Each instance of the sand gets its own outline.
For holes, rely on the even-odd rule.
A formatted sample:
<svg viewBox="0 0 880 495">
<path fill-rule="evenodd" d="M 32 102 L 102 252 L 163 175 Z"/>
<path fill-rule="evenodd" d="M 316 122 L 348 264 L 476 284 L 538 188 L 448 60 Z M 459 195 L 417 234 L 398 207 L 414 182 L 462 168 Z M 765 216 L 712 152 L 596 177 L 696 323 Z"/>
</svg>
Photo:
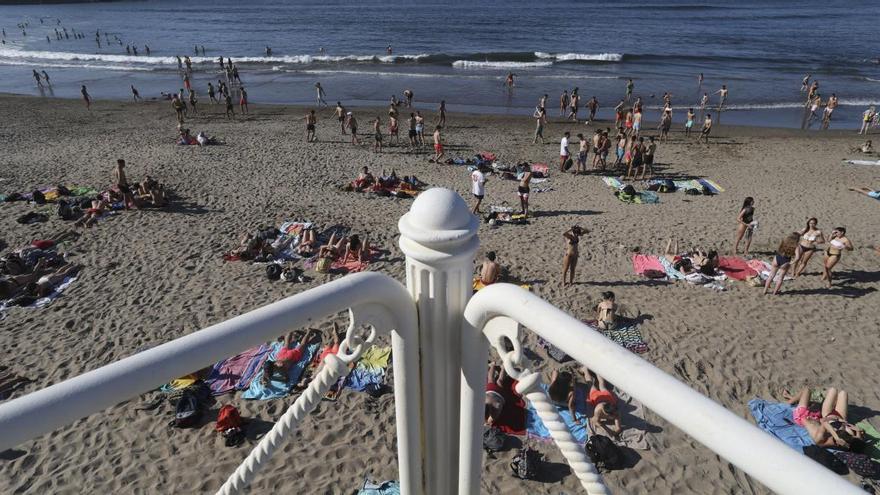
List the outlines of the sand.
<svg viewBox="0 0 880 495">
<path fill-rule="evenodd" d="M 664 173 L 710 177 L 727 190 L 714 198 L 666 194 L 658 205 L 627 205 L 617 201 L 597 176 L 551 176 L 553 191 L 533 194 L 531 225 L 480 229 L 481 251 L 495 250 L 514 279 L 532 284 L 535 293 L 579 318 L 588 318 L 601 290 L 613 290 L 629 312 L 646 317 L 642 330 L 651 350 L 642 357 L 746 418 L 749 398 L 778 396 L 779 389 L 834 385 L 849 390 L 851 401 L 871 416 L 880 408 L 876 362 L 880 271 L 875 251 L 880 202 L 848 191 L 849 186 L 877 187 L 880 168 L 843 165 L 860 139 L 854 132 L 814 132 L 718 126 L 709 147 L 685 141 L 677 125 L 670 144 L 660 144 L 656 159 Z M 427 155 L 396 146 L 381 154 L 347 144 L 329 110 L 319 111 L 318 144 L 304 143 L 303 108 L 254 106 L 249 117 L 225 122 L 219 106 L 207 107 L 187 125 L 224 139 L 229 145 L 205 148 L 175 146 L 175 119 L 168 103 L 96 102 L 88 113 L 81 102 L 0 96 L 0 191 L 26 190 L 57 183 L 108 186 L 116 158 L 126 158 L 131 180 L 149 173 L 170 186 L 180 199 L 167 211 L 125 212 L 102 221 L 66 247 L 72 260 L 85 266 L 79 280 L 49 307 L 41 310 L 14 308 L 0 324 L 2 363 L 34 380 L 17 397 L 322 283 L 322 276 L 307 284 L 270 283 L 260 267 L 220 259 L 243 231 L 289 219 L 308 219 L 322 226 L 344 223 L 389 252 L 370 268 L 404 280 L 396 223 L 412 202 L 336 191 L 335 185 L 353 178 L 361 166 L 389 169 L 459 191 L 470 201 L 468 173 L 464 167 L 430 164 Z M 198 430 L 169 430 L 169 404 L 151 412 L 134 410 L 148 393 L 6 452 L 0 462 L 0 493 L 193 493 L 217 489 L 291 400 L 245 401 L 231 395 L 221 396 L 212 410 L 233 402 L 252 423 L 245 448 L 227 449 L 208 421 Z M 668 236 L 678 238 L 683 246 L 730 250 L 739 206 L 745 196 L 755 196 L 759 226 L 753 250 L 764 260 L 785 234 L 803 226 L 807 216 L 816 216 L 823 231 L 844 225 L 857 250 L 843 255 L 832 290 L 819 281 L 820 260 L 814 260 L 804 276 L 785 285 L 783 295 L 772 298 L 745 284 L 729 282 L 727 292 L 647 281 L 632 273 L 630 251 L 660 252 Z M 367 473 L 380 480 L 397 478 L 392 396 L 382 397 L 378 416 L 364 410 L 366 395 L 348 391 L 337 403 L 323 403 L 253 482 L 252 492 L 352 493 Z M 767 493 L 765 488 L 649 411 L 652 447 L 633 468 L 605 476 L 617 493 Z M 451 115 L 446 136 L 448 154 L 468 156 L 478 151 L 494 151 L 504 162 L 539 161 L 555 165 L 562 131 L 589 132 L 586 126 L 554 122 L 547 126 L 548 145 L 533 145 L 531 118 Z M 582 493 L 575 477 L 557 465 L 552 483 L 521 482 L 508 474 L 513 450 L 485 462 L 484 493 Z M 17 203 L 0 205 L 0 238 L 12 248 L 72 227 L 55 216 L 47 223 L 24 227 L 13 220 L 33 207 Z M 559 288 L 563 232 L 575 223 L 587 228 L 575 287 Z M 486 204 L 517 203 L 516 183 L 490 179 Z M 546 354 L 533 347 L 538 368 L 551 370 Z M 542 449 L 554 463 L 563 459 L 551 446 Z M 374 112 L 359 111 L 362 129 L 368 129 L 367 120 Z M 327 331 L 332 319 L 319 323 Z"/>
</svg>

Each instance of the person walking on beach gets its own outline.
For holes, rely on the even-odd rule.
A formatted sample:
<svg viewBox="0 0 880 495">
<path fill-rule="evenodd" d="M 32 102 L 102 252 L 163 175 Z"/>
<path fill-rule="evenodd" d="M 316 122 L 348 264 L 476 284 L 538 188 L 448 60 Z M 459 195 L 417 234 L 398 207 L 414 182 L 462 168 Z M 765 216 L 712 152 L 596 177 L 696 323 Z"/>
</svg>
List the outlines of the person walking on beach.
<svg viewBox="0 0 880 495">
<path fill-rule="evenodd" d="M 545 141 L 543 133 L 545 122 L 546 124 L 546 109 L 540 106 L 535 108 L 535 110 L 532 117 L 536 119 L 536 127 L 533 142 L 535 145 L 540 137 L 540 141 L 541 139 L 541 144 L 545 144 Z"/>
<path fill-rule="evenodd" d="M 395 112 L 395 115 L 389 117 L 389 146 L 395 143 L 399 146 L 399 127 L 398 116 Z"/>
<path fill-rule="evenodd" d="M 322 105 L 326 107 L 329 106 L 325 100 L 325 92 L 323 88 L 319 82 L 315 82 L 316 98 L 316 106 L 320 106 Z"/>
<path fill-rule="evenodd" d="M 446 126 L 446 107 L 445 100 L 441 100 L 438 110 L 439 114 L 437 125 L 440 126 Z"/>
<path fill-rule="evenodd" d="M 346 134 L 345 128 L 346 122 L 346 110 L 339 100 L 337 102 L 334 112 L 340 125 L 342 135 Z"/>
<path fill-rule="evenodd" d="M 663 111 L 660 123 L 658 127 L 660 133 L 659 137 L 660 137 L 661 142 L 668 142 L 669 134 L 671 128 L 672 122 L 672 114 L 670 108 Z"/>
<path fill-rule="evenodd" d="M 578 133 L 577 137 L 579 140 L 579 149 L 577 158 L 575 171 L 573 171 L 573 175 L 578 175 L 582 172 L 586 173 L 586 165 L 588 154 L 589 146 L 589 142 L 582 133 Z"/>
<path fill-rule="evenodd" d="M 373 122 L 374 140 L 374 152 L 381 153 L 383 144 L 383 136 L 381 130 L 381 117 L 377 116 Z"/>
<path fill-rule="evenodd" d="M 685 124 L 685 137 L 688 138 L 690 137 L 691 130 L 694 124 L 695 114 L 693 108 L 689 108 L 687 115 L 687 120 Z"/>
<path fill-rule="evenodd" d="M 569 142 L 570 134 L 567 130 L 563 136 L 560 142 L 560 171 L 565 173 L 566 167 L 566 163 L 569 159 L 570 155 L 569 146 Z"/>
<path fill-rule="evenodd" d="M 41 71 L 47 87 L 51 87 L 49 76 L 45 70 Z"/>
<path fill-rule="evenodd" d="M 626 87 L 625 102 L 629 102 L 632 96 L 634 88 L 634 83 L 632 79 L 630 78 L 627 82 Z"/>
<path fill-rule="evenodd" d="M 587 106 L 589 110 L 589 116 L 586 124 L 589 125 L 594 121 L 597 111 L 599 107 L 599 103 L 596 96 L 592 96 L 592 98 L 588 101 Z"/>
<path fill-rule="evenodd" d="M 434 144 L 435 156 L 432 161 L 439 164 L 441 159 L 444 155 L 444 151 L 441 132 L 442 127 L 441 125 L 437 125 L 433 134 L 433 140 Z"/>
<path fill-rule="evenodd" d="M 212 83 L 210 81 L 208 84 L 208 93 L 210 101 L 214 104 L 218 103 L 219 101 L 216 97 L 215 89 Z"/>
<path fill-rule="evenodd" d="M 748 256 L 753 234 L 757 224 L 754 220 L 754 199 L 751 197 L 746 197 L 737 218 L 737 228 L 735 238 L 733 253 L 734 256 L 738 255 L 740 243 L 745 238 L 744 255 Z"/>
<path fill-rule="evenodd" d="M 509 91 L 513 90 L 515 74 L 510 72 L 509 72 L 506 77 L 505 81 L 505 85 Z"/>
<path fill-rule="evenodd" d="M 485 195 L 485 186 L 487 179 L 485 175 L 486 167 L 480 164 L 477 169 L 473 171 L 471 175 L 472 185 L 472 193 L 476 201 L 476 202 L 471 212 L 475 215 L 480 215 L 480 206 Z"/>
<path fill-rule="evenodd" d="M 822 128 L 828 130 L 830 123 L 832 114 L 834 110 L 838 105 L 838 98 L 834 92 L 831 96 L 827 101 L 823 117 Z"/>
<path fill-rule="evenodd" d="M 141 100 L 141 98 L 137 89 L 132 85 L 130 87 L 133 99 L 133 101 L 137 102 Z"/>
<path fill-rule="evenodd" d="M 183 103 L 180 98 L 176 93 L 172 98 L 171 104 L 176 113 L 176 117 L 179 124 L 184 124 L 184 108 Z"/>
<path fill-rule="evenodd" d="M 90 106 L 91 100 L 90 96 L 85 85 L 81 85 L 81 94 L 84 101 L 88 110 L 90 110 Z"/>
<path fill-rule="evenodd" d="M 225 96 L 225 105 L 226 103 L 225 115 L 226 117 L 234 120 L 235 117 L 233 100 L 231 96 L 227 93 Z"/>
<path fill-rule="evenodd" d="M 570 100 L 569 95 L 567 90 L 564 90 L 560 97 L 560 114 L 559 112 L 560 117 L 565 116 L 568 108 Z"/>
<path fill-rule="evenodd" d="M 348 111 L 346 115 L 347 121 L 346 125 L 349 129 L 352 137 L 351 143 L 359 146 L 360 142 L 357 136 L 357 132 L 358 124 L 356 119 L 352 112 Z"/>
<path fill-rule="evenodd" d="M 188 99 L 189 103 L 189 106 L 193 115 L 197 115 L 196 105 L 197 101 L 196 97 L 196 93 L 195 91 L 191 91 L 190 90 Z"/>
<path fill-rule="evenodd" d="M 707 114 L 702 127 L 700 135 L 697 140 L 697 144 L 704 140 L 708 146 L 709 142 L 709 137 L 713 123 L 711 114 Z"/>
<path fill-rule="evenodd" d="M 315 110 L 311 109 L 305 117 L 306 125 L 306 138 L 307 142 L 316 142 L 316 119 Z"/>
<path fill-rule="evenodd" d="M 570 112 L 567 119 L 577 122 L 578 120 L 577 114 L 579 109 L 579 104 L 580 98 L 578 92 L 578 88 L 574 88 L 571 94 L 570 105 Z"/>
<path fill-rule="evenodd" d="M 243 114 L 248 114 L 248 96 L 246 91 L 244 87 L 241 87 L 240 90 L 240 102 L 239 102 L 242 115 Z"/>
</svg>

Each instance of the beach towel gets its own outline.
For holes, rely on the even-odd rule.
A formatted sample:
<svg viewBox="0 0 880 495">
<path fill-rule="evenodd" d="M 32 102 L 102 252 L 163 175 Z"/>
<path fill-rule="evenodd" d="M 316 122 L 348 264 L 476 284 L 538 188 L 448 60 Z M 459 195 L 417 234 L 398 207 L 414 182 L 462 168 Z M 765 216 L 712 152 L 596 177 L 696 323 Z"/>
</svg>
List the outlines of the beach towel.
<svg viewBox="0 0 880 495">
<path fill-rule="evenodd" d="M 744 281 L 748 278 L 757 276 L 758 273 L 750 266 L 748 261 L 739 257 L 723 257 L 719 257 L 719 269 L 725 273 L 729 277 L 740 281 Z"/>
<path fill-rule="evenodd" d="M 49 305 L 53 301 L 61 295 L 63 291 L 67 289 L 71 284 L 77 280 L 78 276 L 69 276 L 64 278 L 60 284 L 56 286 L 50 294 L 45 297 L 36 299 L 32 304 L 25 306 L 20 307 L 35 308 L 41 308 Z M 0 313 L 9 308 L 10 299 L 5 301 L 0 301 Z"/>
<path fill-rule="evenodd" d="M 801 453 L 804 446 L 815 445 L 806 429 L 795 424 L 793 420 L 793 407 L 787 404 L 767 401 L 754 397 L 748 404 L 750 410 L 756 422 L 757 426 L 779 439 L 787 445 Z"/>
<path fill-rule="evenodd" d="M 620 190 L 624 185 L 618 178 L 612 177 L 602 177 L 603 182 L 610 187 Z"/>
<path fill-rule="evenodd" d="M 587 320 L 583 322 L 592 329 L 602 334 L 619 345 L 637 354 L 648 352 L 649 348 L 647 342 L 645 342 L 639 329 L 639 324 L 634 320 L 620 317 L 618 321 L 617 329 L 599 329 L 596 320 Z"/>
<path fill-rule="evenodd" d="M 380 484 L 365 482 L 364 487 L 356 495 L 401 495 L 400 487 L 398 481 L 386 481 Z"/>
<path fill-rule="evenodd" d="M 346 273 L 354 273 L 366 270 L 371 262 L 379 256 L 379 250 L 371 248 L 366 260 L 367 261 L 358 261 L 360 260 L 350 258 L 345 261 L 337 259 L 332 262 L 330 269 L 335 272 Z M 313 270 L 317 264 L 318 256 L 316 255 L 304 261 L 302 266 L 306 269 Z"/>
<path fill-rule="evenodd" d="M 844 160 L 844 162 L 849 164 L 856 165 L 880 166 L 880 160 L 873 161 L 869 160 Z"/>
<path fill-rule="evenodd" d="M 257 369 L 260 369 L 270 349 L 266 344 L 252 348 L 235 356 L 222 360 L 214 365 L 206 381 L 213 395 L 221 395 L 235 390 L 239 384 L 246 380 L 248 384 L 241 388 L 246 388 L 250 385 L 250 381 Z"/>
<path fill-rule="evenodd" d="M 622 202 L 629 204 L 655 204 L 660 202 L 659 196 L 654 191 L 641 191 L 633 195 L 627 194 L 621 190 L 615 193 L 615 196 Z"/>
<path fill-rule="evenodd" d="M 618 407 L 621 417 L 621 423 L 623 430 L 620 437 L 608 436 L 617 445 L 637 450 L 650 450 L 650 445 L 648 437 L 648 424 L 644 418 L 644 406 L 625 392 L 620 390 L 615 390 L 618 400 Z"/>
<path fill-rule="evenodd" d="M 666 276 L 666 272 L 663 265 L 656 256 L 637 254 L 632 255 L 632 262 L 634 270 L 637 274 L 650 278 L 662 278 Z"/>
<path fill-rule="evenodd" d="M 305 347 L 302 358 L 288 370 L 288 378 L 287 382 L 282 382 L 273 378 L 267 386 L 264 386 L 261 379 L 264 371 L 260 368 L 255 374 L 247 390 L 243 391 L 242 398 L 247 399 L 266 400 L 283 397 L 289 394 L 292 389 L 299 381 L 305 368 L 313 359 L 320 346 L 319 344 L 312 344 Z M 282 343 L 274 343 L 266 360 L 274 361 L 275 356 L 282 346 Z"/>
<path fill-rule="evenodd" d="M 526 403 L 522 396 L 516 393 L 515 388 L 517 381 L 510 379 L 507 387 L 502 389 L 501 394 L 505 400 L 505 404 L 504 408 L 494 424 L 500 431 L 506 434 L 521 436 L 526 434 L 526 420 L 527 416 Z"/>
<path fill-rule="evenodd" d="M 750 268 L 756 272 L 760 277 L 762 281 L 766 281 L 769 277 L 772 266 L 771 264 L 757 259 L 752 259 L 747 262 Z M 793 280 L 793 276 L 787 274 L 784 280 Z M 780 275 L 778 271 L 775 280 L 778 281 Z M 789 273 L 794 272 L 790 268 Z"/>
<path fill-rule="evenodd" d="M 530 163 L 530 169 L 533 174 L 533 177 L 540 178 L 545 178 L 549 176 L 549 166 L 545 163 Z"/>
<path fill-rule="evenodd" d="M 584 444 L 589 436 L 588 429 L 589 417 L 586 400 L 588 390 L 584 385 L 575 386 L 575 417 L 572 416 L 567 406 L 556 406 L 560 415 L 577 442 Z M 529 436 L 543 440 L 551 440 L 551 436 L 549 431 L 544 425 L 533 406 L 529 401 L 527 406 L 526 417 L 526 429 Z M 546 384 L 541 384 L 542 389 L 546 392 L 549 386 Z M 576 417 L 579 423 L 574 422 Z"/>
<path fill-rule="evenodd" d="M 176 379 L 160 387 L 160 391 L 167 393 L 177 390 L 181 390 L 189 387 L 193 385 L 198 381 L 198 376 L 194 373 L 192 373 Z"/>
<path fill-rule="evenodd" d="M 725 190 L 715 182 L 709 179 L 691 179 L 687 180 L 672 180 L 676 188 L 676 191 L 684 191 L 688 189 L 695 189 L 700 190 L 704 187 L 713 193 L 717 194 Z M 661 185 L 665 183 L 665 179 L 653 179 L 648 181 L 648 185 L 656 184 Z"/>
<path fill-rule="evenodd" d="M 663 267 L 668 278 L 675 280 L 685 280 L 685 275 L 680 271 L 675 269 L 672 263 L 664 256 L 658 256 L 657 258 Z"/>
<path fill-rule="evenodd" d="M 479 276 L 474 276 L 472 283 L 472 288 L 474 292 L 476 292 L 488 286 L 482 282 Z M 528 284 L 520 284 L 519 286 L 527 290 L 531 290 L 531 286 Z"/>
<path fill-rule="evenodd" d="M 391 349 L 389 346 L 381 347 L 374 346 L 363 353 L 357 365 L 348 375 L 345 381 L 345 386 L 354 390 L 363 392 L 372 387 L 380 386 L 385 383 L 386 370 L 391 356 Z"/>
</svg>

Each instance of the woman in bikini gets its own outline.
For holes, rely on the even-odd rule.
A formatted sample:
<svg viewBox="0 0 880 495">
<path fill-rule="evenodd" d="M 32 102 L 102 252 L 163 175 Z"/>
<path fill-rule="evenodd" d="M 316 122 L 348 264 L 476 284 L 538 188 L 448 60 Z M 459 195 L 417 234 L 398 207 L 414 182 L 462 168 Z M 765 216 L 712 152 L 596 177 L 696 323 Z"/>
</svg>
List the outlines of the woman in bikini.
<svg viewBox="0 0 880 495">
<path fill-rule="evenodd" d="M 840 260 L 843 250 L 851 251 L 854 249 L 852 244 L 846 236 L 846 229 L 842 227 L 837 227 L 832 231 L 828 246 L 825 251 L 822 280 L 824 280 L 829 289 L 832 285 L 832 270 Z"/>
<path fill-rule="evenodd" d="M 615 294 L 609 290 L 601 294 L 602 299 L 596 307 L 597 315 L 597 328 L 605 330 L 611 330 L 616 328 L 617 324 L 617 312 L 619 308 L 615 301 Z"/>
<path fill-rule="evenodd" d="M 296 251 L 299 255 L 306 256 L 310 256 L 314 254 L 317 244 L 316 235 L 313 227 L 307 227 L 302 232 L 299 245 L 296 247 Z"/>
<path fill-rule="evenodd" d="M 528 216 L 529 205 L 530 183 L 532 176 L 532 171 L 525 171 L 518 187 L 518 195 L 520 200 L 522 212 L 523 215 Z"/>
<path fill-rule="evenodd" d="M 744 201 L 737 219 L 737 228 L 734 247 L 733 254 L 737 256 L 740 243 L 745 236 L 745 244 L 744 255 L 748 255 L 756 222 L 754 222 L 754 199 L 751 197 L 746 197 Z"/>
<path fill-rule="evenodd" d="M 807 264 L 815 251 L 819 251 L 818 245 L 826 242 L 824 235 L 817 227 L 817 218 L 808 218 L 806 227 L 801 232 L 801 237 L 799 243 L 803 254 L 798 265 L 795 266 L 794 277 L 798 277 L 805 269 Z"/>
<path fill-rule="evenodd" d="M 765 283 L 763 294 L 766 294 L 774 280 L 778 276 L 775 287 L 773 291 L 773 295 L 777 295 L 782 285 L 786 274 L 793 263 L 797 265 L 802 253 L 799 242 L 801 235 L 797 232 L 793 232 L 786 237 L 780 244 L 775 254 L 769 276 Z"/>
<path fill-rule="evenodd" d="M 863 430 L 848 422 L 848 392 L 831 387 L 826 392 L 820 411 L 813 411 L 809 410 L 810 398 L 810 388 L 804 388 L 795 396 L 783 391 L 783 396 L 790 405 L 797 404 L 793 412 L 794 423 L 805 428 L 817 446 L 859 452 L 864 451 L 865 443 Z"/>
<path fill-rule="evenodd" d="M 589 394 L 586 402 L 595 409 L 589 421 L 589 424 L 594 434 L 598 434 L 602 430 L 611 435 L 618 438 L 622 432 L 622 428 L 618 406 L 618 399 L 611 388 L 605 381 L 603 377 L 597 375 L 587 368 L 583 368 L 582 371 L 585 379 L 591 383 Z"/>
<path fill-rule="evenodd" d="M 568 275 L 571 284 L 573 284 L 575 271 L 579 255 L 578 248 L 579 238 L 586 233 L 580 226 L 574 226 L 564 233 L 565 243 L 566 249 L 563 261 L 563 269 L 562 286 L 566 286 L 566 275 Z"/>
</svg>

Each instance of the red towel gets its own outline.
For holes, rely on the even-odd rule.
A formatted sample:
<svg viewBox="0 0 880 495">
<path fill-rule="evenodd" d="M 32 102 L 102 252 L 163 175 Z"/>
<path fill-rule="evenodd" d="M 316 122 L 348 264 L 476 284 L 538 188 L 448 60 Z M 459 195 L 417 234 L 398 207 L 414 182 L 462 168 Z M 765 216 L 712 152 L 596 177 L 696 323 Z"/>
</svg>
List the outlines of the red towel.
<svg viewBox="0 0 880 495">
<path fill-rule="evenodd" d="M 632 261 L 634 270 L 637 274 L 652 278 L 665 277 L 666 273 L 664 268 L 657 257 L 648 255 L 638 254 L 633 254 Z"/>
<path fill-rule="evenodd" d="M 505 400 L 505 408 L 495 424 L 502 432 L 506 434 L 522 436 L 526 434 L 526 405 L 524 399 L 514 391 L 517 381 L 510 379 L 509 387 L 504 389 L 502 393 Z"/>
<path fill-rule="evenodd" d="M 757 272 L 749 265 L 749 262 L 742 258 L 738 257 L 719 257 L 719 269 L 732 278 L 741 281 L 746 280 L 747 278 L 756 276 Z"/>
</svg>

